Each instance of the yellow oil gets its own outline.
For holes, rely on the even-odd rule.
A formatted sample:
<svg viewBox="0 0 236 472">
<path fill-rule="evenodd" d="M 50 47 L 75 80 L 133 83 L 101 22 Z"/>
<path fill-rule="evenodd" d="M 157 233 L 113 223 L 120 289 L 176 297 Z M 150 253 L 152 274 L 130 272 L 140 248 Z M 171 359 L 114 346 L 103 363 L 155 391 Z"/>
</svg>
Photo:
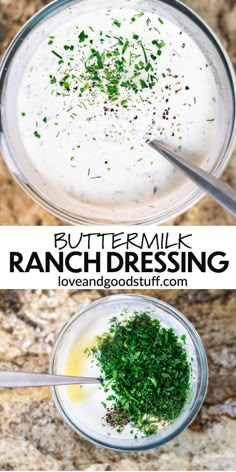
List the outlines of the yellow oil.
<svg viewBox="0 0 236 472">
<path fill-rule="evenodd" d="M 65 369 L 65 375 L 80 376 L 87 376 L 86 367 L 87 354 L 84 353 L 85 349 L 94 347 L 96 344 L 96 339 L 91 340 L 86 342 L 80 339 L 79 342 L 75 343 L 69 352 L 67 357 Z M 85 386 L 81 385 L 70 385 L 66 387 L 68 398 L 71 402 L 76 403 L 80 402 L 86 399 L 89 393 Z"/>
</svg>

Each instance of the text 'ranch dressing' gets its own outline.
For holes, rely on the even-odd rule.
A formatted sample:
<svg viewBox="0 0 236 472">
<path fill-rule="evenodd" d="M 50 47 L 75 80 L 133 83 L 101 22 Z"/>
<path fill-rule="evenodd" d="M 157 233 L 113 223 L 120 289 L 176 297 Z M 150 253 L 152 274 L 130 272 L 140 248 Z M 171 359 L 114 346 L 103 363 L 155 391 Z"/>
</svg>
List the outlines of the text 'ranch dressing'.
<svg viewBox="0 0 236 472">
<path fill-rule="evenodd" d="M 21 138 L 34 169 L 43 177 L 45 184 L 55 186 L 63 192 L 86 205 L 102 208 L 133 208 L 141 206 L 155 206 L 156 202 L 182 185 L 183 179 L 173 167 L 148 146 L 148 142 L 155 137 L 199 164 L 207 157 L 216 137 L 216 127 L 214 122 L 216 114 L 216 87 L 212 71 L 200 49 L 188 36 L 167 19 L 150 13 L 124 8 L 112 8 L 81 15 L 69 15 L 69 9 L 65 10 L 65 24 L 51 32 L 50 36 L 44 39 L 31 58 L 24 72 L 19 89 L 17 109 Z"/>
</svg>

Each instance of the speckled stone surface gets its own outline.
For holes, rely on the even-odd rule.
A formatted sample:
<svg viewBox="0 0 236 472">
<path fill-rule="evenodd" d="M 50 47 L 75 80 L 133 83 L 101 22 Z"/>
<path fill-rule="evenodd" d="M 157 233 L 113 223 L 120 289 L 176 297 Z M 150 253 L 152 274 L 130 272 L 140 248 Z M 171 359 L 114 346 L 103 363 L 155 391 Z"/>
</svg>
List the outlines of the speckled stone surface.
<svg viewBox="0 0 236 472">
<path fill-rule="evenodd" d="M 62 223 L 42 209 L 27 196 L 19 187 L 11 176 L 1 158 L 0 163 L 0 225 L 53 225 Z M 236 63 L 236 5 L 235 0 L 183 0 L 184 3 L 192 8 L 205 19 L 221 39 L 230 56 L 235 67 Z M 2 54 L 11 40 L 25 21 L 33 14 L 49 2 L 45 0 L 0 0 L 0 54 Z M 169 222 L 169 224 L 182 225 L 235 225 L 235 218 L 228 214 L 209 198 L 207 196 L 193 208 L 174 220 Z M 236 188 L 236 154 L 235 152 L 222 178 Z"/>
<path fill-rule="evenodd" d="M 235 438 L 236 434 L 236 357 L 235 349 L 236 327 L 236 293 L 231 291 L 189 291 L 157 291 L 145 291 L 145 293 L 159 298 L 170 303 L 184 313 L 198 331 L 203 341 L 207 352 L 209 364 L 209 388 L 203 407 L 192 425 L 182 434 L 165 446 L 142 453 L 119 453 L 99 448 L 80 438 L 62 421 L 53 404 L 49 389 L 45 388 L 32 389 L 0 390 L 0 470 L 141 470 L 236 470 Z M 112 291 L 68 291 L 44 290 L 12 291 L 0 291 L 0 369 L 21 369 L 27 371 L 47 371 L 50 353 L 55 339 L 62 325 L 82 306 L 105 295 L 118 292 Z"/>
</svg>

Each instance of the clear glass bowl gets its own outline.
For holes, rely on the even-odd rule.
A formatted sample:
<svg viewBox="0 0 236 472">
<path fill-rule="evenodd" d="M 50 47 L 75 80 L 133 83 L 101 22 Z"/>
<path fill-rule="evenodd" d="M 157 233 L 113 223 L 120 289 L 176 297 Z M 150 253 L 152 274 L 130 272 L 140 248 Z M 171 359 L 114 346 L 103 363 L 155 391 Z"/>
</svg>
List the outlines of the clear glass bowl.
<svg viewBox="0 0 236 472">
<path fill-rule="evenodd" d="M 203 191 L 184 177 L 179 189 L 169 196 L 152 206 L 129 207 L 120 209 L 90 206 L 84 204 L 55 186 L 45 185 L 44 179 L 35 171 L 28 158 L 22 142 L 17 123 L 16 108 L 16 101 L 19 83 L 27 62 L 42 40 L 48 37 L 55 27 L 63 24 L 63 10 L 77 3 L 81 9 L 80 13 L 99 10 L 102 4 L 97 0 L 58 0 L 50 4 L 33 17 L 21 30 L 10 45 L 3 59 L 0 71 L 0 98 L 1 108 L 0 131 L 0 142 L 4 159 L 10 170 L 21 186 L 38 202 L 44 207 L 63 220 L 73 224 L 132 224 L 159 224 L 182 213 L 193 205 L 204 195 Z M 187 33 L 199 46 L 207 61 L 212 63 L 213 71 L 218 94 L 218 108 L 219 112 L 216 118 L 218 130 L 213 157 L 204 161 L 201 166 L 215 176 L 219 177 L 224 169 L 232 153 L 235 134 L 235 91 L 234 72 L 227 55 L 221 44 L 213 32 L 197 15 L 184 5 L 175 0 L 170 1 L 164 0 L 103 0 L 103 8 L 113 6 L 117 7 L 126 5 L 130 8 L 156 11 L 158 15 L 168 18 L 183 31 Z"/>
<path fill-rule="evenodd" d="M 161 429 L 157 434 L 148 437 L 136 439 L 109 436 L 105 430 L 97 430 L 86 423 L 86 415 L 82 418 L 74 408 L 66 402 L 65 387 L 52 387 L 53 399 L 60 414 L 72 429 L 88 440 L 100 446 L 116 450 L 127 451 L 143 450 L 159 446 L 171 440 L 183 431 L 193 420 L 201 407 L 206 393 L 208 380 L 208 370 L 206 354 L 201 339 L 189 321 L 173 307 L 157 299 L 140 295 L 113 295 L 94 302 L 84 307 L 70 319 L 61 331 L 56 341 L 51 355 L 50 368 L 50 373 L 63 375 L 66 355 L 75 341 L 89 333 L 94 337 L 104 332 L 104 324 L 113 316 L 118 315 L 125 309 L 132 311 L 150 311 L 152 315 L 162 321 L 164 326 L 172 327 L 178 336 L 186 335 L 186 348 L 188 359 L 192 358 L 191 387 L 190 397 L 186 403 L 181 414 L 174 423 Z M 96 323 L 100 316 L 104 322 L 100 333 Z"/>
</svg>

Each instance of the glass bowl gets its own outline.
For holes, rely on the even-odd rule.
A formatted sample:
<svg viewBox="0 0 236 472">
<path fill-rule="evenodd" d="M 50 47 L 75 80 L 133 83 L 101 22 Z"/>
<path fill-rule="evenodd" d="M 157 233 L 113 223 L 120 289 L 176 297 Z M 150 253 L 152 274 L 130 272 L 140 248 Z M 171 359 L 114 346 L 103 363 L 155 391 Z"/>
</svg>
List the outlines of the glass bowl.
<svg viewBox="0 0 236 472">
<path fill-rule="evenodd" d="M 71 195 L 49 181 L 45 184 L 45 179 L 36 170 L 30 161 L 23 144 L 19 130 L 16 113 L 16 105 L 19 83 L 28 61 L 43 39 L 47 38 L 53 30 L 63 24 L 64 17 L 63 12 L 69 7 L 78 7 L 80 13 L 99 10 L 101 6 L 100 0 L 59 0 L 51 3 L 32 18 L 20 31 L 10 45 L 3 59 L 0 71 L 0 98 L 1 108 L 0 131 L 0 142 L 4 159 L 11 172 L 21 186 L 41 205 L 63 220 L 73 224 L 88 224 L 99 225 L 122 224 L 127 225 L 146 224 L 159 224 L 182 213 L 193 205 L 204 195 L 203 191 L 185 177 L 182 178 L 180 187 L 175 191 L 169 190 L 167 194 L 153 205 L 140 204 L 136 207 L 125 206 L 120 209 L 115 207 L 103 207 L 92 205 L 86 205 Z M 218 107 L 216 121 L 216 138 L 211 151 L 213 156 L 203 159 L 201 166 L 213 175 L 219 177 L 223 171 L 230 157 L 233 147 L 235 132 L 235 82 L 233 69 L 226 53 L 218 39 L 208 26 L 192 11 L 184 5 L 175 0 L 104 0 L 102 8 L 127 6 L 137 10 L 152 11 L 165 18 L 170 18 L 173 23 L 190 36 L 200 48 L 205 57 L 207 63 L 211 65 L 218 95 L 217 99 Z"/>
<path fill-rule="evenodd" d="M 196 331 L 187 319 L 173 307 L 157 299 L 141 295 L 113 295 L 94 302 L 84 307 L 69 320 L 59 334 L 52 351 L 50 363 L 50 374 L 65 374 L 66 356 L 76 340 L 84 340 L 88 334 L 88 339 L 94 338 L 103 333 L 108 321 L 112 316 L 119 315 L 123 310 L 134 311 L 149 311 L 155 317 L 162 321 L 163 326 L 172 327 L 178 336 L 186 335 L 186 342 L 185 347 L 189 360 L 191 357 L 191 389 L 189 398 L 186 403 L 180 416 L 171 424 L 160 429 L 158 433 L 144 438 L 123 438 L 118 434 L 109 436 L 105 430 L 91 426 L 90 420 L 85 419 L 90 416 L 90 408 L 86 417 L 85 405 L 80 412 L 66 401 L 67 396 L 66 387 L 61 386 L 52 388 L 53 399 L 60 414 L 72 429 L 88 440 L 97 445 L 116 450 L 125 451 L 139 451 L 159 446 L 171 440 L 183 431 L 193 420 L 201 407 L 206 393 L 208 380 L 208 370 L 206 354 L 200 338 Z M 96 323 L 99 319 L 101 322 L 100 326 Z"/>
</svg>

